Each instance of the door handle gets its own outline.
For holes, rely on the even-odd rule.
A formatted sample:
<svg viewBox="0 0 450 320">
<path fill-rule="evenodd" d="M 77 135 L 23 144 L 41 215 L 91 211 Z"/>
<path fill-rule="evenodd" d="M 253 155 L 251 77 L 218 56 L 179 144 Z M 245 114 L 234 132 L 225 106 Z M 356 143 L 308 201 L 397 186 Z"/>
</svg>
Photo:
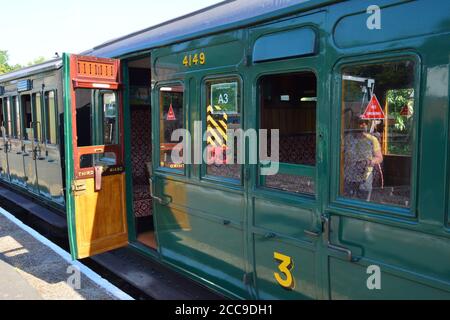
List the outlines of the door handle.
<svg viewBox="0 0 450 320">
<path fill-rule="evenodd" d="M 267 239 L 274 239 L 278 236 L 274 233 L 268 233 L 264 235 L 264 238 Z"/>
<path fill-rule="evenodd" d="M 331 222 L 329 217 L 323 217 L 324 229 L 324 236 L 325 244 L 327 245 L 328 249 L 340 252 L 346 254 L 348 262 L 355 262 L 352 251 L 349 249 L 345 247 L 337 245 L 331 243 L 331 225 L 330 227 Z"/>
<path fill-rule="evenodd" d="M 149 182 L 150 184 L 149 189 L 151 198 L 157 201 L 160 205 L 164 206 L 168 206 L 172 201 L 172 198 L 166 197 L 169 199 L 164 199 L 160 197 L 155 196 L 153 192 L 153 179 L 151 178 L 149 178 Z"/>
<path fill-rule="evenodd" d="M 311 231 L 307 230 L 304 231 L 305 235 L 306 235 L 312 238 L 318 238 L 320 237 L 320 233 L 318 232 Z"/>
</svg>

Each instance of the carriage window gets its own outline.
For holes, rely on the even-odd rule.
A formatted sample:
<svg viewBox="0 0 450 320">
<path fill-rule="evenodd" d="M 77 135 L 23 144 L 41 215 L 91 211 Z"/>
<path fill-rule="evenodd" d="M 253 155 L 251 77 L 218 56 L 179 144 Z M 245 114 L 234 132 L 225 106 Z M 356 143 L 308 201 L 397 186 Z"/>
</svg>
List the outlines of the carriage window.
<svg viewBox="0 0 450 320">
<path fill-rule="evenodd" d="M 92 124 L 91 126 L 92 118 L 92 98 L 93 90 L 89 89 L 76 89 L 76 107 L 77 129 L 77 143 L 78 147 L 85 147 L 93 145 L 92 130 Z"/>
<path fill-rule="evenodd" d="M 45 129 L 45 134 L 47 143 L 52 144 L 57 144 L 57 113 L 56 96 L 54 91 L 50 91 L 45 93 L 44 99 L 45 99 L 46 122 Z"/>
<path fill-rule="evenodd" d="M 311 72 L 304 72 L 300 73 L 266 76 L 260 81 L 261 129 L 271 130 L 276 129 L 280 130 L 279 152 L 280 171 L 277 175 L 262 177 L 262 185 L 268 188 L 303 194 L 315 194 L 315 186 L 316 144 L 316 116 L 317 94 L 317 80 L 315 74 Z M 271 140 L 269 135 L 268 147 L 270 154 Z"/>
<path fill-rule="evenodd" d="M 3 127 L 6 125 L 5 120 L 4 114 L 5 104 L 5 99 L 1 98 L 0 99 L 0 124 L 1 128 L 0 133 L 0 137 L 3 137 L 4 133 Z"/>
<path fill-rule="evenodd" d="M 411 61 L 405 61 L 347 67 L 343 68 L 342 117 L 341 172 L 341 195 L 350 198 L 375 203 L 393 205 L 403 207 L 411 207 L 411 180 L 414 149 L 414 140 L 413 129 L 416 112 L 415 99 L 415 63 Z"/>
<path fill-rule="evenodd" d="M 103 120 L 103 141 L 98 144 L 109 145 L 115 145 L 119 144 L 118 116 L 118 112 L 116 94 L 113 92 L 106 93 L 101 93 L 101 100 Z"/>
<path fill-rule="evenodd" d="M 13 122 L 14 126 L 14 138 L 19 139 L 21 139 L 22 128 L 22 124 L 21 117 L 19 100 L 17 96 L 14 96 L 13 99 L 14 120 Z"/>
<path fill-rule="evenodd" d="M 227 133 L 228 130 L 236 130 L 241 128 L 241 112 L 240 108 L 241 98 L 241 86 L 239 78 L 234 77 L 232 78 L 206 81 L 206 116 L 208 160 L 207 167 L 207 175 L 232 179 L 241 180 L 241 165 L 238 164 L 237 140 L 230 144 Z M 234 161 L 228 161 L 227 152 L 230 145 L 234 145 Z"/>
<path fill-rule="evenodd" d="M 9 97 L 4 99 L 5 109 L 6 114 L 5 115 L 5 125 L 6 137 L 10 137 L 12 134 L 12 112 L 10 99 Z"/>
<path fill-rule="evenodd" d="M 184 128 L 184 109 L 183 105 L 184 101 L 184 88 L 180 85 L 173 86 L 168 86 L 160 88 L 160 167 L 163 167 L 178 170 L 184 170 L 184 164 L 179 161 L 183 156 L 184 149 L 175 150 L 176 146 L 180 144 L 183 140 L 177 141 L 172 141 L 172 135 L 175 130 L 182 129 Z M 177 155 L 179 159 L 172 159 L 173 154 Z"/>
<path fill-rule="evenodd" d="M 22 137 L 23 136 L 25 140 L 30 140 L 34 138 L 33 135 L 32 128 L 33 126 L 32 121 L 33 121 L 32 117 L 31 100 L 31 96 L 29 95 L 22 95 L 21 98 L 21 110 L 23 117 L 23 123 L 24 129 L 22 133 Z"/>
<path fill-rule="evenodd" d="M 41 142 L 42 140 L 43 121 L 42 114 L 42 108 L 41 95 L 40 93 L 37 93 L 33 94 L 33 99 L 34 111 L 35 111 L 33 127 L 34 127 L 34 136 L 36 140 Z"/>
<path fill-rule="evenodd" d="M 76 105 L 77 131 L 77 147 L 102 146 L 108 146 L 119 145 L 119 113 L 116 93 L 112 91 L 104 91 L 89 89 L 77 89 L 75 93 Z M 89 168 L 99 165 L 111 166 L 118 164 L 118 155 L 112 152 L 107 152 L 103 154 L 87 155 L 80 156 L 80 168 Z"/>
</svg>

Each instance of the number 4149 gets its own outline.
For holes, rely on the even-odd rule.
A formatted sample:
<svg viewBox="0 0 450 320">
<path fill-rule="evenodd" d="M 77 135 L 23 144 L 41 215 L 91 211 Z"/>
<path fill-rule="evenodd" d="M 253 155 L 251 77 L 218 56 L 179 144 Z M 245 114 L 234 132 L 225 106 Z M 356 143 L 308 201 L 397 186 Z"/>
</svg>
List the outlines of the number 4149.
<svg viewBox="0 0 450 320">
<path fill-rule="evenodd" d="M 204 65 L 206 62 L 206 57 L 205 53 L 201 52 L 203 53 L 186 55 L 183 60 L 183 64 L 185 67 L 189 67 L 197 65 Z"/>
</svg>

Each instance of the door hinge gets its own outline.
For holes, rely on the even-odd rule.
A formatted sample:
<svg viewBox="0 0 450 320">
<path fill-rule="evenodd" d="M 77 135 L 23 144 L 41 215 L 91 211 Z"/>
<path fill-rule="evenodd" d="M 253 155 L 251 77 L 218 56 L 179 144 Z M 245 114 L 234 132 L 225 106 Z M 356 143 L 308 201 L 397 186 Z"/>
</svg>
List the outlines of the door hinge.
<svg viewBox="0 0 450 320">
<path fill-rule="evenodd" d="M 76 180 L 72 182 L 71 188 L 71 192 L 76 196 L 80 196 L 86 194 L 87 190 L 87 186 L 86 181 L 82 180 Z"/>
</svg>

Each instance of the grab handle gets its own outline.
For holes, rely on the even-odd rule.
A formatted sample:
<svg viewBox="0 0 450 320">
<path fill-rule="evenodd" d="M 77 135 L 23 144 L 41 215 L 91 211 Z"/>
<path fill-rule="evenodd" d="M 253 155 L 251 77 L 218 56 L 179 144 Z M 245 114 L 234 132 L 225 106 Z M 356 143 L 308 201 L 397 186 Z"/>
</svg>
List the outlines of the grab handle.
<svg viewBox="0 0 450 320">
<path fill-rule="evenodd" d="M 330 236 L 331 238 L 331 230 L 330 223 L 331 225 L 330 218 L 328 217 L 322 217 L 324 225 L 324 236 L 325 244 L 327 245 L 328 249 L 336 251 L 343 253 L 345 253 L 347 257 L 347 261 L 354 262 L 353 255 L 352 251 L 349 249 L 342 246 L 339 246 L 331 243 Z"/>
</svg>

